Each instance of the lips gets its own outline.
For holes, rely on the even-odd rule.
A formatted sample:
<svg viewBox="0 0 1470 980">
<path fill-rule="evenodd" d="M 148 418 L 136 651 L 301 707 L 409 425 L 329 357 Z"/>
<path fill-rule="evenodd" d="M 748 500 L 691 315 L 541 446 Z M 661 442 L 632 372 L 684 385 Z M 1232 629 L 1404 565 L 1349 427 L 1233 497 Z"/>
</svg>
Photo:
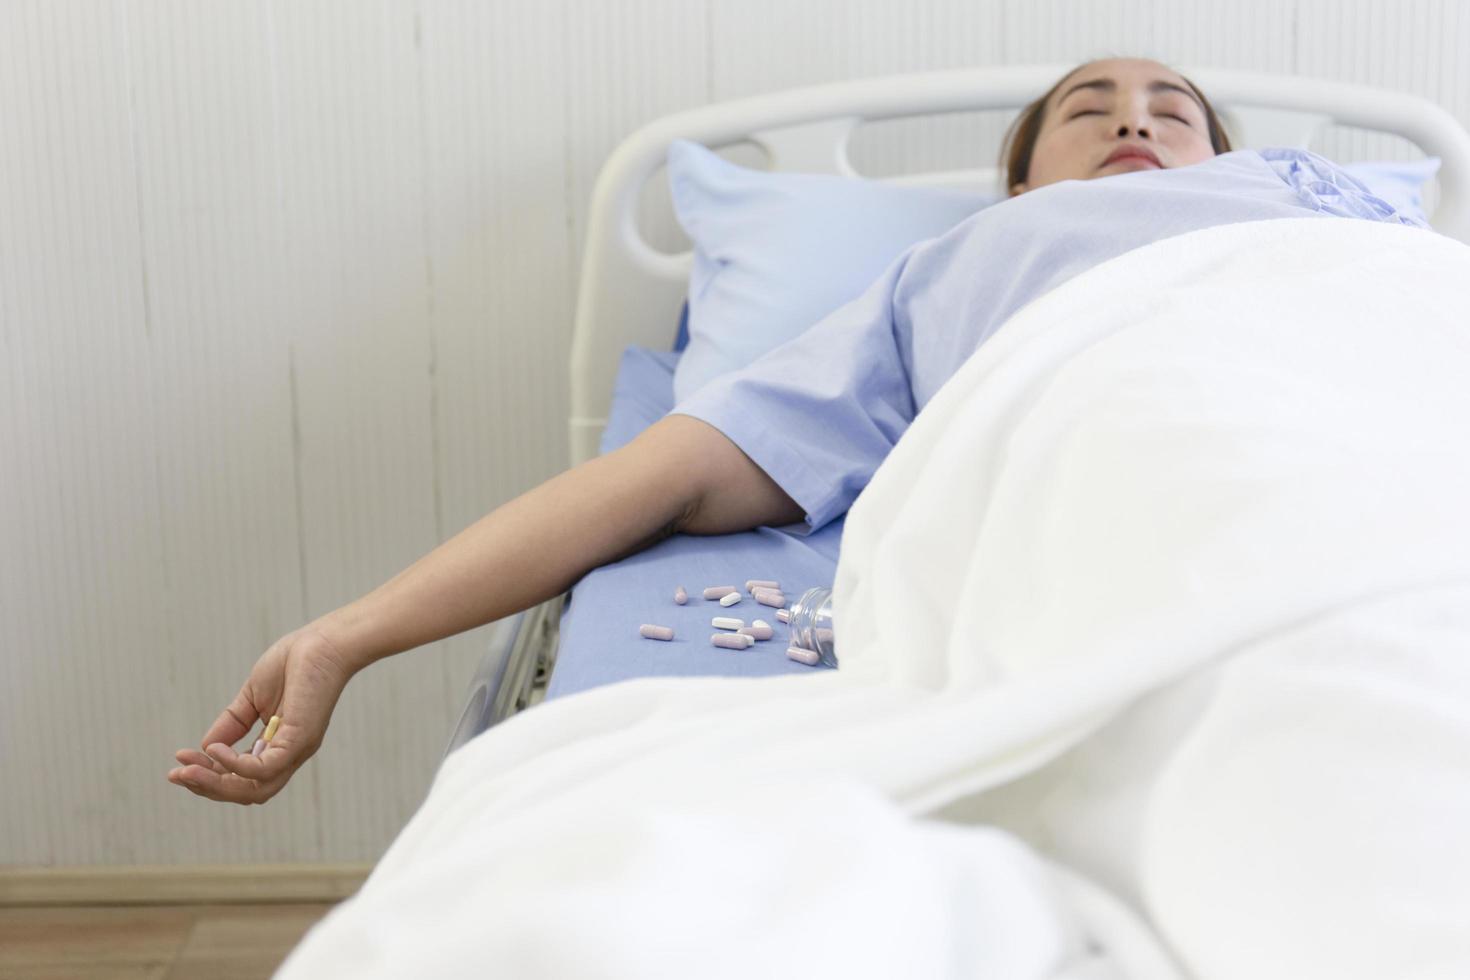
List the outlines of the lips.
<svg viewBox="0 0 1470 980">
<path fill-rule="evenodd" d="M 1149 162 L 1158 168 L 1163 166 L 1155 154 L 1146 148 L 1128 145 L 1118 147 L 1100 166 L 1106 166 L 1113 163 L 1125 160 L 1136 159 Z"/>
</svg>

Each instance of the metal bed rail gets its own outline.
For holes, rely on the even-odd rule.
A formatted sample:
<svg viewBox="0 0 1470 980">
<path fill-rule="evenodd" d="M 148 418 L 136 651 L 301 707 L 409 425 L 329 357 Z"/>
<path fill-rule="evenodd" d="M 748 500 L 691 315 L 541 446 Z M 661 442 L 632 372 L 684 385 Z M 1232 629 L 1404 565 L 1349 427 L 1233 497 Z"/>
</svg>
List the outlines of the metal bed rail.
<svg viewBox="0 0 1470 980">
<path fill-rule="evenodd" d="M 562 595 L 492 624 L 487 648 L 470 683 L 466 703 L 446 748 L 443 758 L 492 726 L 542 700 L 555 660 L 561 613 L 566 596 Z"/>
</svg>

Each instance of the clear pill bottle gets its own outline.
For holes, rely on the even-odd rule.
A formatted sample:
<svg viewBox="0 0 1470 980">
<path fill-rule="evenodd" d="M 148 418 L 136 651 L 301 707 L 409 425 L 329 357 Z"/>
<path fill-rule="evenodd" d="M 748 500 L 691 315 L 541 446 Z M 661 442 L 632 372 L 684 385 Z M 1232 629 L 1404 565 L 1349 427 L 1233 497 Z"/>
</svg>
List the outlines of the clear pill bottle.
<svg viewBox="0 0 1470 980">
<path fill-rule="evenodd" d="M 799 597 L 789 610 L 789 645 L 817 651 L 823 664 L 836 669 L 838 663 L 835 648 L 833 624 L 832 589 L 819 587 L 809 589 Z"/>
</svg>

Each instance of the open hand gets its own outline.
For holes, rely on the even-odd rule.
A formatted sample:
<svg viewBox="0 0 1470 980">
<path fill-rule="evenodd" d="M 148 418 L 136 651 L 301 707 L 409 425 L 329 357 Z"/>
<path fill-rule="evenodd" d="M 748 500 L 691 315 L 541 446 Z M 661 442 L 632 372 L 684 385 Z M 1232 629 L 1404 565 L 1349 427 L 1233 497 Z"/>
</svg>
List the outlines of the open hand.
<svg viewBox="0 0 1470 980">
<path fill-rule="evenodd" d="M 181 749 L 175 754 L 180 766 L 168 772 L 168 780 L 208 799 L 245 805 L 269 801 L 320 747 L 334 707 L 353 671 L 329 639 L 310 625 L 280 638 L 259 658 L 239 693 L 203 736 L 199 749 Z M 277 732 L 259 757 L 250 755 L 251 743 L 245 743 L 241 753 L 231 747 L 274 714 L 281 717 Z"/>
</svg>

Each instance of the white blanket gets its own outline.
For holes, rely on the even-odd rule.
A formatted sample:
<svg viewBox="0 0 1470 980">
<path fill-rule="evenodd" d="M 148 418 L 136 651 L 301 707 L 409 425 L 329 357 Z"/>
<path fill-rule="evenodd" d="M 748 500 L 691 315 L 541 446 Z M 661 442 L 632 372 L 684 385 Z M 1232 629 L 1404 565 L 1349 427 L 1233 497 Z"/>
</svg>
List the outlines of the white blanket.
<svg viewBox="0 0 1470 980">
<path fill-rule="evenodd" d="M 1424 231 L 1357 220 L 1310 218 L 1223 226 L 1156 243 L 1103 264 L 1022 310 L 960 370 L 907 433 L 849 515 L 835 589 L 841 671 L 761 680 L 651 679 L 620 684 L 536 707 L 479 737 L 447 760 L 427 799 L 357 894 L 318 924 L 282 967 L 279 977 L 995 977 L 1424 978 L 1470 973 L 1470 247 Z"/>
</svg>

